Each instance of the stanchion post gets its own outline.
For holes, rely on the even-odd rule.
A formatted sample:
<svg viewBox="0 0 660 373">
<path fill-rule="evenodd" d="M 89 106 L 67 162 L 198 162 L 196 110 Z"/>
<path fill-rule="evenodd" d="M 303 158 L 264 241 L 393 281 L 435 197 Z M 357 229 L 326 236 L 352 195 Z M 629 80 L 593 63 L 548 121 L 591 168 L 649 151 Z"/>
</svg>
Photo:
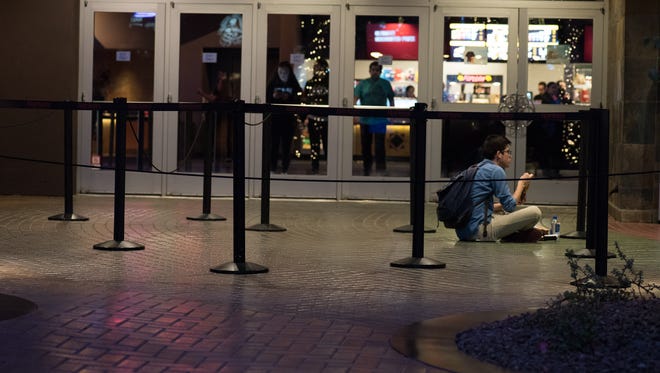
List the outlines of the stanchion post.
<svg viewBox="0 0 660 373">
<path fill-rule="evenodd" d="M 595 176 L 595 171 L 597 167 L 597 162 L 596 151 L 597 143 L 596 138 L 599 131 L 595 128 L 599 125 L 592 110 L 589 111 L 590 117 L 588 124 L 589 128 L 589 136 L 587 140 L 588 152 L 587 162 L 588 167 L 587 174 L 587 193 L 588 197 L 587 216 L 586 250 L 591 251 L 595 244 L 595 238 L 596 228 L 594 230 L 596 213 L 595 207 L 597 206 L 595 202 L 596 191 Z"/>
<path fill-rule="evenodd" d="M 590 155 L 588 189 L 589 193 L 587 219 L 587 250 L 590 255 L 573 255 L 577 257 L 584 257 L 595 258 L 595 271 L 594 278 L 584 278 L 571 283 L 576 286 L 605 287 L 624 287 L 630 285 L 621 283 L 618 279 L 607 275 L 607 260 L 616 256 L 607 250 L 608 232 L 608 183 L 609 161 L 609 111 L 604 109 L 590 109 L 590 116 L 589 143 L 591 147 L 589 151 Z"/>
<path fill-rule="evenodd" d="M 206 119 L 206 138 L 204 163 L 203 180 L 202 213 L 201 215 L 186 218 L 190 220 L 201 221 L 226 221 L 225 217 L 211 213 L 212 176 L 213 159 L 216 131 L 216 125 L 219 115 L 217 111 L 214 111 L 212 117 Z"/>
<path fill-rule="evenodd" d="M 85 221 L 89 220 L 87 217 L 75 214 L 73 211 L 73 149 L 73 111 L 71 103 L 67 103 L 64 112 L 64 199 L 64 213 L 48 217 L 48 220 L 67 221 Z"/>
<path fill-rule="evenodd" d="M 272 120 L 264 120 L 262 127 L 262 156 L 261 179 L 261 196 L 260 205 L 261 209 L 260 224 L 256 224 L 246 228 L 246 230 L 252 231 L 271 232 L 281 232 L 286 231 L 286 228 L 270 223 L 270 180 L 271 150 Z"/>
<path fill-rule="evenodd" d="M 405 258 L 391 263 L 391 266 L 402 268 L 445 268 L 447 264 L 428 258 L 424 258 L 424 241 L 425 191 L 426 143 L 426 129 L 427 119 L 425 114 L 427 106 L 424 102 L 415 104 L 411 130 L 414 130 L 414 166 L 412 171 L 415 175 L 410 179 L 414 181 L 414 195 L 410 197 L 414 204 L 412 244 L 412 257 Z"/>
<path fill-rule="evenodd" d="M 605 209 L 600 208 L 598 198 L 598 191 L 599 187 L 598 182 L 599 167 L 601 148 L 601 119 L 599 109 L 592 109 L 588 112 L 586 144 L 585 156 L 586 158 L 586 169 L 581 177 L 586 179 L 586 220 L 586 231 L 584 234 L 586 238 L 585 248 L 574 251 L 566 256 L 578 258 L 596 258 L 596 248 L 600 245 L 598 235 L 602 233 L 601 229 L 605 229 L 605 237 L 607 237 L 607 195 L 605 195 Z M 600 228 L 599 214 L 604 214 L 605 220 L 605 228 Z M 616 258 L 615 254 L 608 252 L 605 247 L 607 258 Z M 607 170 L 605 170 L 605 189 L 607 192 Z M 605 144 L 605 153 L 609 144 Z M 606 164 L 609 161 L 605 159 Z M 605 238 L 605 246 L 607 239 Z M 609 138 L 608 134 L 605 135 Z"/>
<path fill-rule="evenodd" d="M 127 102 L 126 98 L 115 98 L 113 101 L 117 112 L 115 166 L 115 187 L 114 210 L 114 229 L 113 240 L 108 241 L 94 245 L 93 248 L 99 250 L 118 251 L 141 250 L 145 249 L 143 245 L 124 240 L 125 208 L 125 184 L 126 162 L 126 131 L 127 109 Z"/>
<path fill-rule="evenodd" d="M 145 130 L 145 115 L 143 110 L 138 110 L 138 120 L 137 141 L 138 145 L 137 150 L 137 169 L 141 171 L 143 170 L 144 148 L 145 143 L 144 138 L 145 138 L 144 134 Z"/>
<path fill-rule="evenodd" d="M 233 155 L 233 216 L 234 220 L 233 231 L 233 262 L 225 263 L 210 269 L 210 272 L 228 274 L 251 274 L 268 272 L 268 268 L 254 263 L 246 262 L 245 247 L 245 112 L 244 101 L 235 101 L 235 107 L 232 113 L 232 120 L 234 127 L 234 147 L 235 151 Z"/>
<path fill-rule="evenodd" d="M 114 102 L 118 107 L 116 133 L 115 176 L 115 193 L 114 216 L 114 241 L 124 241 L 125 209 L 125 179 L 126 157 L 126 121 L 127 117 L 126 102 L 125 98 L 120 99 L 115 99 Z"/>
<path fill-rule="evenodd" d="M 561 238 L 576 239 L 586 239 L 587 235 L 585 230 L 586 216 L 587 186 L 587 161 L 588 155 L 587 151 L 588 147 L 587 145 L 589 137 L 589 125 L 582 120 L 581 131 L 581 140 L 579 154 L 578 188 L 576 220 L 576 230 L 572 232 L 560 235 Z"/>
<path fill-rule="evenodd" d="M 605 278 L 607 275 L 607 265 L 608 253 L 607 249 L 608 233 L 608 190 L 609 156 L 609 111 L 604 109 L 598 109 L 595 114 L 599 117 L 596 122 L 598 130 L 596 149 L 597 156 L 596 173 L 594 183 L 596 184 L 595 197 L 596 212 L 595 235 L 595 249 L 596 253 L 595 266 L 596 275 Z"/>
<path fill-rule="evenodd" d="M 414 169 L 415 165 L 415 145 L 416 131 L 415 127 L 411 126 L 410 129 L 410 145 L 411 143 L 410 160 L 409 164 L 410 166 L 410 201 L 409 205 L 410 209 L 410 224 L 401 226 L 393 229 L 394 232 L 401 233 L 412 233 L 414 224 L 413 223 L 413 219 L 415 212 L 415 202 L 414 198 L 415 194 L 415 184 L 416 186 Z M 424 233 L 435 233 L 436 229 L 428 227 L 429 228 L 424 228 Z M 414 113 L 414 108 L 415 107 L 411 108 L 411 113 Z"/>
</svg>

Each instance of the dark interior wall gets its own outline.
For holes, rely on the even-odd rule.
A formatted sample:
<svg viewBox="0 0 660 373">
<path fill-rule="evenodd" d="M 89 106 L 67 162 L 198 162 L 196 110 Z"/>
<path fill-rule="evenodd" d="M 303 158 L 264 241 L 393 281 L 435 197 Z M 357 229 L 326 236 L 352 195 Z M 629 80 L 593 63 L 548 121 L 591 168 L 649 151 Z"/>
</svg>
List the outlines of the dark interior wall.
<svg viewBox="0 0 660 373">
<path fill-rule="evenodd" d="M 609 16 L 608 79 L 608 107 L 610 111 L 610 173 L 625 173 L 658 170 L 660 166 L 660 82 L 656 74 L 660 67 L 660 49 L 655 42 L 660 35 L 660 3 L 641 0 L 628 0 L 624 2 L 611 2 Z M 660 177 L 654 173 L 611 176 L 609 182 L 609 212 L 617 220 L 627 222 L 646 222 L 651 223 L 659 221 L 658 212 L 658 188 Z"/>
<path fill-rule="evenodd" d="M 76 100 L 78 80 L 78 47 L 79 9 L 77 0 L 36 0 L 28 2 L 18 1 L 6 1 L 0 14 L 0 52 L 0 99 L 55 100 Z M 63 195 L 63 166 L 32 162 L 12 160 L 6 156 L 62 162 L 63 158 L 63 113 L 59 111 L 28 109 L 0 109 L 0 194 L 47 195 Z"/>
</svg>

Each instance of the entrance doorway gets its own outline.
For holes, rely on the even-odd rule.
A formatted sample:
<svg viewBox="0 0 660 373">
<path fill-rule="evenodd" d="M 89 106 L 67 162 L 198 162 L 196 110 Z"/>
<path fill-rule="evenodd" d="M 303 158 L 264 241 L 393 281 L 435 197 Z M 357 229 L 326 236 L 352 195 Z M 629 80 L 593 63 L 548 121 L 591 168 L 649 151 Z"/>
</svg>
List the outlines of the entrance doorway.
<svg viewBox="0 0 660 373">
<path fill-rule="evenodd" d="M 117 97 L 124 97 L 133 102 L 163 101 L 163 81 L 154 78 L 163 74 L 164 18 L 164 5 L 135 3 L 129 7 L 112 4 L 95 3 L 83 6 L 81 21 L 81 100 L 110 101 Z M 162 125 L 163 113 L 135 111 L 127 115 L 126 143 L 127 171 L 143 171 L 139 172 L 129 172 L 126 181 L 126 192 L 141 194 L 161 194 L 161 178 L 152 172 L 163 168 L 162 155 L 164 134 Z M 78 152 L 79 162 L 98 167 L 79 169 L 79 187 L 82 192 L 113 193 L 114 171 L 107 169 L 114 167 L 115 159 L 116 128 L 119 124 L 112 113 L 101 111 L 81 112 L 79 116 L 80 130 Z"/>
<path fill-rule="evenodd" d="M 172 21 L 169 37 L 170 53 L 169 59 L 168 92 L 172 92 L 171 99 L 176 102 L 230 102 L 236 99 L 250 101 L 252 67 L 250 55 L 252 50 L 251 7 L 244 5 L 190 5 L 182 4 L 176 6 L 170 17 Z M 220 177 L 214 177 L 212 183 L 212 195 L 231 195 L 233 189 L 231 180 L 235 145 L 233 141 L 233 126 L 229 113 L 220 111 L 190 111 L 168 114 L 166 161 L 169 169 L 188 174 L 203 174 L 205 157 L 210 148 L 213 174 Z M 166 181 L 168 195 L 201 195 L 203 185 L 199 177 L 168 175 Z"/>
<path fill-rule="evenodd" d="M 602 102 L 599 94 L 602 83 L 602 62 L 591 57 L 600 52 L 593 47 L 602 44 L 602 40 L 592 30 L 602 28 L 602 15 L 598 10 L 571 12 L 569 18 L 565 11 L 534 9 L 489 9 L 487 13 L 475 10 L 440 8 L 441 26 L 436 40 L 442 40 L 442 81 L 437 75 L 434 94 L 441 110 L 452 111 L 498 111 L 561 112 L 587 109 L 596 102 Z M 512 141 L 515 162 L 507 171 L 507 177 L 515 179 L 525 172 L 534 173 L 537 178 L 526 199 L 532 203 L 575 204 L 577 197 L 577 180 L 582 140 L 582 123 L 571 121 L 534 122 L 528 123 L 455 119 L 444 121 L 441 133 L 434 134 L 441 137 L 442 177 L 450 177 L 482 159 L 478 149 L 486 135 L 495 133 L 504 134 Z M 557 90 L 554 99 L 539 95 L 538 88 L 540 81 Z M 511 106 L 512 99 L 517 100 L 515 107 Z"/>
</svg>

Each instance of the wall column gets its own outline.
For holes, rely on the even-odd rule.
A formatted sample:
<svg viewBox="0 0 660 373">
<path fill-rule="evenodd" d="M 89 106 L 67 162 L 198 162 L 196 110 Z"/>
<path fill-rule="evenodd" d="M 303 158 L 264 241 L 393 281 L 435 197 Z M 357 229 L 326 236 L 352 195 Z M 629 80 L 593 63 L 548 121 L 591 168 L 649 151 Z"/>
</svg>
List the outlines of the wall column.
<svg viewBox="0 0 660 373">
<path fill-rule="evenodd" d="M 660 36 L 660 4 L 643 0 L 627 0 L 625 1 L 610 1 L 609 17 L 608 82 L 608 106 L 611 110 L 610 159 L 610 173 L 660 170 L 660 84 L 657 73 L 660 68 L 660 48 L 655 44 Z M 609 178 L 609 213 L 617 220 L 625 222 L 658 222 L 658 205 L 660 177 L 656 174 L 624 175 Z"/>
</svg>

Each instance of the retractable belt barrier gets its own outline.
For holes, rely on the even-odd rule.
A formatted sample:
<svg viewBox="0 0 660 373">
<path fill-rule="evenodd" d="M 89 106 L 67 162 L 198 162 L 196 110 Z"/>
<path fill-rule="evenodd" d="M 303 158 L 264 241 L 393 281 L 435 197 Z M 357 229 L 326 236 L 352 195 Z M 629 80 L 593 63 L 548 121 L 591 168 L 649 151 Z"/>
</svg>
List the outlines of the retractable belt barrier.
<svg viewBox="0 0 660 373">
<path fill-rule="evenodd" d="M 254 179 L 245 177 L 245 113 L 287 113 L 303 115 L 332 116 L 365 116 L 410 119 L 412 147 L 411 152 L 410 203 L 412 234 L 412 256 L 391 263 L 392 267 L 415 268 L 444 268 L 445 264 L 424 256 L 424 220 L 425 184 L 431 182 L 439 182 L 447 180 L 426 180 L 425 170 L 426 160 L 426 127 L 429 119 L 450 120 L 464 119 L 502 121 L 520 121 L 543 120 L 550 121 L 578 120 L 588 123 L 588 137 L 585 146 L 581 146 L 581 156 L 586 156 L 586 162 L 581 162 L 579 179 L 582 184 L 578 189 L 578 234 L 583 232 L 585 193 L 588 193 L 586 220 L 586 253 L 582 257 L 594 257 L 596 274 L 603 277 L 607 276 L 607 242 L 609 114 L 606 109 L 592 109 L 576 112 L 555 113 L 505 112 L 455 112 L 427 111 L 427 105 L 421 102 L 409 109 L 338 108 L 330 107 L 251 104 L 240 101 L 212 103 L 128 103 L 125 98 L 118 98 L 111 102 L 38 101 L 30 100 L 0 100 L 0 108 L 35 109 L 50 109 L 63 110 L 65 114 L 64 164 L 65 184 L 65 214 L 53 216 L 49 220 L 83 221 L 87 218 L 74 214 L 72 199 L 73 192 L 72 121 L 73 111 L 107 111 L 117 114 L 117 128 L 115 182 L 115 220 L 113 240 L 94 245 L 94 249 L 109 250 L 142 250 L 145 246 L 124 240 L 126 128 L 126 114 L 129 110 L 154 111 L 186 111 L 227 112 L 231 113 L 234 130 L 233 190 L 234 212 L 234 261 L 209 269 L 213 272 L 238 274 L 261 273 L 269 271 L 266 267 L 245 261 L 245 179 Z M 204 206 L 202 216 L 210 214 L 210 167 L 205 163 Z M 0 156 L 7 159 L 35 161 L 18 157 Z M 75 167 L 103 167 L 76 164 Z M 353 182 L 349 180 L 332 180 L 332 182 Z M 262 216 L 267 211 L 262 202 Z M 317 180 L 321 182 L 331 182 L 331 180 Z M 210 147 L 207 143 L 207 153 Z"/>
</svg>

